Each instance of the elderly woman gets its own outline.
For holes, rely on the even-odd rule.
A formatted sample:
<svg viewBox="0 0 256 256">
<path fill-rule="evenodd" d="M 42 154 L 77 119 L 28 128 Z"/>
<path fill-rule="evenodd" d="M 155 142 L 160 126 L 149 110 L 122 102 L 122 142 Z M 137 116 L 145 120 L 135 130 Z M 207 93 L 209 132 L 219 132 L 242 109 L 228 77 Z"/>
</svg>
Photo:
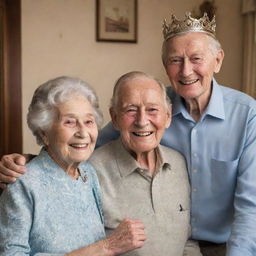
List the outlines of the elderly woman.
<svg viewBox="0 0 256 256">
<path fill-rule="evenodd" d="M 28 172 L 15 183 L 9 186 L 3 193 L 0 200 L 0 255 L 7 255 L 116 255 L 142 246 L 145 239 L 143 225 L 140 221 L 128 219 L 124 220 L 109 237 L 105 238 L 104 225 L 103 221 L 100 190 L 97 177 L 92 166 L 86 161 L 93 152 L 98 133 L 98 127 L 103 119 L 98 106 L 97 97 L 91 88 L 84 82 L 77 78 L 61 77 L 44 83 L 36 90 L 29 108 L 27 119 L 28 125 L 37 139 L 37 143 L 43 146 L 40 154 L 26 165 Z"/>
</svg>

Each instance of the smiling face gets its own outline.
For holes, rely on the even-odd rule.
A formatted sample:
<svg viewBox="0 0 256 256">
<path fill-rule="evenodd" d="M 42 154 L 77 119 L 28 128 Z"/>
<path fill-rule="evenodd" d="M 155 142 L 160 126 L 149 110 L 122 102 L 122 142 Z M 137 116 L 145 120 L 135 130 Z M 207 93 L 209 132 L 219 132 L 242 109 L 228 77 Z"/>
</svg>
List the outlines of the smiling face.
<svg viewBox="0 0 256 256">
<path fill-rule="evenodd" d="M 208 102 L 211 92 L 211 83 L 213 76 L 213 74 L 219 72 L 224 55 L 223 50 L 214 50 L 212 46 L 210 46 L 210 38 L 206 34 L 198 32 L 192 32 L 187 34 L 173 37 L 167 43 L 167 59 L 165 65 L 166 70 L 173 87 L 178 94 L 185 99 L 201 98 L 203 104 Z"/>
<path fill-rule="evenodd" d="M 93 113 L 93 108 L 86 98 L 82 97 L 79 97 L 74 99 L 66 101 L 66 102 L 58 105 L 57 109 L 58 115 L 57 119 L 52 126 L 46 133 L 43 139 L 48 152 L 55 162 L 65 170 L 71 167 L 75 169 L 79 163 L 88 159 L 92 153 L 94 149 L 98 133 L 97 127 Z"/>
<path fill-rule="evenodd" d="M 126 82 L 127 83 L 121 85 L 118 92 L 118 100 L 116 108 L 111 110 L 112 121 L 116 129 L 120 131 L 122 141 L 125 147 L 136 154 L 153 151 L 158 146 L 165 130 L 170 125 L 171 117 L 171 111 L 169 107 L 167 107 L 163 92 L 159 84 L 155 81 L 151 79 L 142 77 L 144 78 L 135 78 Z"/>
</svg>

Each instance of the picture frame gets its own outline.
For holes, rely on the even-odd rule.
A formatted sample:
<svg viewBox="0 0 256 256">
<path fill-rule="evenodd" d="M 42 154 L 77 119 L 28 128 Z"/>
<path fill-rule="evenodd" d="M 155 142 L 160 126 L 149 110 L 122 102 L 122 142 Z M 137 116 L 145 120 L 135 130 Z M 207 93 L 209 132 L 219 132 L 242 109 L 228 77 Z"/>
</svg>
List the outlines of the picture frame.
<svg viewBox="0 0 256 256">
<path fill-rule="evenodd" d="M 137 0 L 96 0 L 96 40 L 99 41 L 136 43 L 137 43 Z"/>
</svg>

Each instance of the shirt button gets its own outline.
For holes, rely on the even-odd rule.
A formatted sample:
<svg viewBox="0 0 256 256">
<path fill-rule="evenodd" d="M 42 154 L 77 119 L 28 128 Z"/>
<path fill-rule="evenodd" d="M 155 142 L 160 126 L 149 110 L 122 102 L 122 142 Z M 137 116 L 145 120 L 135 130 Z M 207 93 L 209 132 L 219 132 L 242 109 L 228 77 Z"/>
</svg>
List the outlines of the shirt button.
<svg viewBox="0 0 256 256">
<path fill-rule="evenodd" d="M 192 218 L 192 220 L 191 218 L 192 222 L 196 222 L 196 218 Z"/>
<path fill-rule="evenodd" d="M 192 171 L 193 173 L 197 173 L 199 171 L 197 169 L 193 169 Z"/>
<path fill-rule="evenodd" d="M 192 191 L 195 192 L 198 190 L 195 188 L 194 187 Z"/>
<path fill-rule="evenodd" d="M 144 172 L 143 169 L 139 169 L 139 172 L 142 173 Z"/>
<path fill-rule="evenodd" d="M 193 153 L 193 157 L 196 158 L 198 156 L 197 153 Z"/>
</svg>

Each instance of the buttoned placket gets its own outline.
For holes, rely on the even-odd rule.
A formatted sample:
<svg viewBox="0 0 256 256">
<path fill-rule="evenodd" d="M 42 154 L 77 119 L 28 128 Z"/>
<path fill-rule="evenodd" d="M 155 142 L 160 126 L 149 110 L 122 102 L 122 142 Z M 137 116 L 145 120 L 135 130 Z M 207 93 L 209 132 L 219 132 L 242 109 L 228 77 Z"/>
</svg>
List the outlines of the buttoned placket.
<svg viewBox="0 0 256 256">
<path fill-rule="evenodd" d="M 190 173 L 191 187 L 191 200 L 195 202 L 198 195 L 198 190 L 199 186 L 198 181 L 198 175 L 200 175 L 199 165 L 200 161 L 200 150 L 199 137 L 199 132 L 200 122 L 196 123 L 195 124 L 191 130 L 190 136 L 191 150 L 190 155 L 191 163 L 189 173 Z M 191 209 L 191 222 L 192 232 L 196 232 L 197 230 L 197 224 L 196 226 L 197 220 L 196 215 L 192 204 Z"/>
</svg>

